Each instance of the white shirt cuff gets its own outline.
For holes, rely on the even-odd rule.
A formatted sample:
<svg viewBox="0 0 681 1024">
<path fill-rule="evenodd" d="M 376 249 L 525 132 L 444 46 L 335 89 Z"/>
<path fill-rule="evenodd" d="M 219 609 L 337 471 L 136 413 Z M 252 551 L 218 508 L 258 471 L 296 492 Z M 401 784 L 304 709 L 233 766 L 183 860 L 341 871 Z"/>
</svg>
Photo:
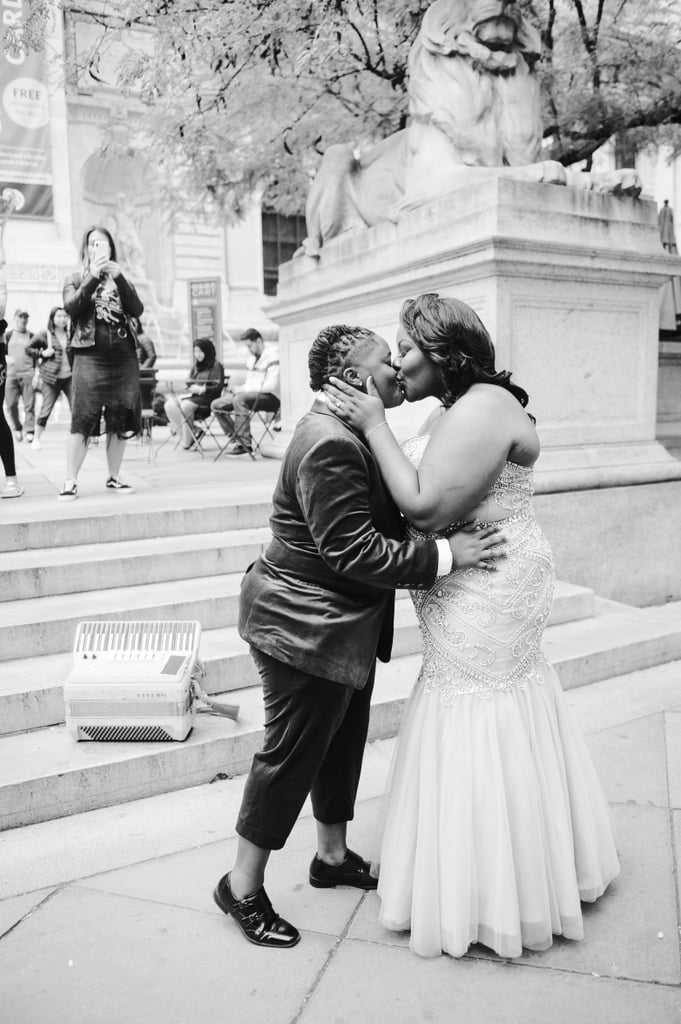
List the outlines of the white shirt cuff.
<svg viewBox="0 0 681 1024">
<path fill-rule="evenodd" d="M 438 563 L 436 575 L 438 577 L 447 575 L 452 571 L 453 563 L 453 555 L 448 540 L 443 538 L 436 539 L 436 543 L 438 550 Z"/>
</svg>

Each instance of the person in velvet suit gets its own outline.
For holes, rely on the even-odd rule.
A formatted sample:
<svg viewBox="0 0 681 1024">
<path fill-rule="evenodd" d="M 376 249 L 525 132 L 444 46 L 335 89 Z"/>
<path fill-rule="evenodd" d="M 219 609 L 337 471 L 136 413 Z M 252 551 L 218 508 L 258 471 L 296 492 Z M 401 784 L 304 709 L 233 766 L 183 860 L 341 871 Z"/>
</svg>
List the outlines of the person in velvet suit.
<svg viewBox="0 0 681 1024">
<path fill-rule="evenodd" d="M 299 942 L 299 931 L 275 912 L 264 889 L 264 872 L 271 850 L 282 849 L 307 797 L 311 795 L 319 846 L 310 866 L 309 883 L 318 889 L 346 885 L 368 890 L 377 887 L 366 860 L 346 847 L 347 822 L 352 820 L 367 733 L 376 659 L 390 660 L 395 587 L 425 588 L 454 567 L 493 567 L 504 551 L 495 527 L 477 532 L 466 528 L 446 540 L 404 541 L 402 518 L 387 491 L 365 438 L 342 423 L 322 396 L 298 424 L 286 454 L 273 498 L 272 542 L 262 556 L 247 570 L 241 588 L 239 633 L 248 642 L 263 684 L 265 709 L 264 748 L 254 756 L 237 821 L 238 847 L 235 867 L 219 881 L 213 895 L 219 907 L 233 918 L 247 939 L 257 945 L 286 948 Z M 370 375 L 387 408 L 403 401 L 387 342 L 369 330 L 338 325 L 321 330 L 309 353 L 310 388 L 319 393 L 332 375 L 362 389 Z"/>
</svg>

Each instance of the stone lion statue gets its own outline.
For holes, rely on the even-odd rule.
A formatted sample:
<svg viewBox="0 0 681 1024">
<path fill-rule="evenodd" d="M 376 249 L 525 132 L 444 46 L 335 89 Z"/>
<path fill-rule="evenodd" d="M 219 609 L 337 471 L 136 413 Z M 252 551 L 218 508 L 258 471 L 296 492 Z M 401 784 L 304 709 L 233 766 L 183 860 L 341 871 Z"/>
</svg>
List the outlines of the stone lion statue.
<svg viewBox="0 0 681 1024">
<path fill-rule="evenodd" d="M 306 210 L 308 234 L 301 251 L 315 256 L 326 241 L 348 230 L 396 219 L 400 211 L 443 194 L 468 174 L 478 177 L 483 171 L 557 184 L 568 184 L 638 195 L 642 187 L 635 171 L 619 171 L 598 176 L 571 172 L 555 161 L 539 162 L 542 134 L 540 86 L 534 68 L 542 50 L 538 31 L 525 19 L 514 0 L 436 0 L 426 12 L 409 57 L 409 126 L 362 153 L 347 144 L 328 147 L 310 190 Z"/>
</svg>

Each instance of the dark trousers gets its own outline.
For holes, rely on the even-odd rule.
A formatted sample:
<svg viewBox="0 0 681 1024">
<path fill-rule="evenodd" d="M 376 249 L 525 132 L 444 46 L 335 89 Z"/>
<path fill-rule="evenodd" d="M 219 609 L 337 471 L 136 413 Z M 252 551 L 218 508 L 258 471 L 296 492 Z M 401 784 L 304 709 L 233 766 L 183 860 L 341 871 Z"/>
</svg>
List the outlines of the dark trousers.
<svg viewBox="0 0 681 1024">
<path fill-rule="evenodd" d="M 5 418 L 3 406 L 5 396 L 6 378 L 6 369 L 4 358 L 0 355 L 0 456 L 6 477 L 14 477 L 16 473 L 14 446 L 11 430 Z M 0 354 L 3 351 L 3 344 L 0 340 Z"/>
<path fill-rule="evenodd" d="M 32 433 L 34 429 L 35 392 L 32 384 L 33 371 L 16 376 L 11 374 L 7 374 L 6 387 L 6 405 L 15 431 L 22 432 L 22 424 L 19 413 L 19 399 L 23 399 L 24 411 L 24 420 L 23 429 L 28 433 Z"/>
<path fill-rule="evenodd" d="M 260 848 L 274 850 L 283 847 L 299 815 L 307 795 L 311 795 L 314 816 L 319 822 L 331 825 L 352 820 L 367 734 L 375 668 L 371 672 L 364 688 L 360 690 L 312 675 L 277 661 L 252 647 L 251 652 L 262 680 L 265 706 L 265 735 L 263 749 L 255 755 L 246 784 L 236 827 L 237 833 Z"/>
<path fill-rule="evenodd" d="M 71 397 L 71 377 L 64 378 L 56 378 L 54 382 L 50 383 L 43 381 L 42 386 L 43 401 L 37 421 L 37 425 L 43 428 L 45 427 L 60 393 L 64 392 L 70 407 Z"/>
</svg>

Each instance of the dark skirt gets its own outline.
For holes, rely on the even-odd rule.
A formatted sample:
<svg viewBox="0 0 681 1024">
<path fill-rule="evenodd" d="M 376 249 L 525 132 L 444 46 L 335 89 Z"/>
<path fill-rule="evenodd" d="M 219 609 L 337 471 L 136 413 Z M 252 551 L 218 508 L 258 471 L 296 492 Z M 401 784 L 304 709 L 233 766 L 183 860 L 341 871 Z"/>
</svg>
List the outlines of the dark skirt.
<svg viewBox="0 0 681 1024">
<path fill-rule="evenodd" d="M 129 337 L 121 338 L 115 328 L 98 323 L 95 334 L 95 345 L 88 348 L 73 348 L 72 390 L 71 401 L 72 418 L 70 431 L 87 437 L 100 436 L 102 415 L 106 434 L 114 434 L 123 440 L 141 433 L 141 406 L 139 365 L 135 350 Z"/>
</svg>

